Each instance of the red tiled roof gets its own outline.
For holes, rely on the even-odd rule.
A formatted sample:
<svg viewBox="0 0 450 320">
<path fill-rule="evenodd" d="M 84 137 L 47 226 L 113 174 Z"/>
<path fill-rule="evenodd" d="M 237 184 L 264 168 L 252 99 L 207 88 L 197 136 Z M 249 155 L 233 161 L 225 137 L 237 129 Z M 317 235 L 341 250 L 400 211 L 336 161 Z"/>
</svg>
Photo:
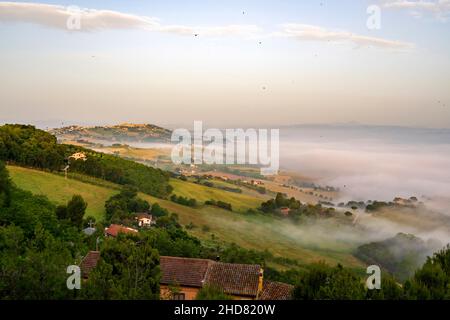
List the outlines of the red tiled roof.
<svg viewBox="0 0 450 320">
<path fill-rule="evenodd" d="M 161 278 L 160 283 L 165 284 L 174 284 L 183 286 L 202 287 L 205 276 L 209 266 L 215 261 L 204 259 L 186 258 L 163 256 L 160 257 Z"/>
<path fill-rule="evenodd" d="M 100 252 L 98 251 L 90 251 L 83 259 L 80 264 L 81 273 L 83 278 L 88 278 L 89 274 L 96 266 L 99 260 L 100 256 Z"/>
<path fill-rule="evenodd" d="M 105 231 L 106 234 L 111 236 L 115 237 L 119 234 L 117 233 L 137 233 L 138 231 L 138 230 L 120 225 L 112 224 L 111 223 L 110 227 L 106 228 Z"/>
<path fill-rule="evenodd" d="M 292 298 L 292 291 L 294 287 L 291 285 L 279 282 L 265 280 L 263 284 L 263 290 L 259 298 L 261 300 L 288 300 Z"/>
<path fill-rule="evenodd" d="M 226 294 L 249 296 L 256 297 L 258 289 L 259 275 L 262 268 L 258 265 L 237 264 L 216 262 L 212 260 L 204 259 L 188 258 L 161 256 L 160 263 L 162 276 L 160 282 L 163 284 L 175 284 L 183 286 L 201 287 L 205 284 L 217 286 L 223 289 Z"/>
<path fill-rule="evenodd" d="M 257 296 L 258 287 L 261 268 L 259 265 L 237 264 L 216 262 L 212 260 L 204 259 L 161 256 L 160 258 L 161 276 L 160 283 L 168 285 L 172 284 L 176 285 L 202 288 L 206 284 L 221 287 L 226 294 L 254 297 Z M 263 283 L 263 289 L 259 297 L 262 300 L 286 300 L 290 299 L 293 286 L 285 283 L 265 280 Z M 96 266 L 100 258 L 100 251 L 91 251 L 81 260 L 80 267 L 83 278 L 87 278 L 89 274 Z"/>
<path fill-rule="evenodd" d="M 258 289 L 259 278 L 261 269 L 260 265 L 237 264 L 216 262 L 210 266 L 206 276 L 205 283 L 208 284 L 217 286 L 223 289 L 226 294 L 250 296 L 256 297 Z"/>
</svg>

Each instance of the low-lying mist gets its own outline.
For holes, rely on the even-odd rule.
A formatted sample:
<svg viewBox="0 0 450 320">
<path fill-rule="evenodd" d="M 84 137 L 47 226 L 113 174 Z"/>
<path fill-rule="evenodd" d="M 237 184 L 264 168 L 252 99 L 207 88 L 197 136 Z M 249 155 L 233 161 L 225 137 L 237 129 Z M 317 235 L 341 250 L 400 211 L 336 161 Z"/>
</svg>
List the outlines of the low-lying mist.
<svg viewBox="0 0 450 320">
<path fill-rule="evenodd" d="M 281 149 L 280 163 L 283 169 L 297 172 L 302 176 L 311 177 L 321 186 L 329 185 L 340 188 L 339 199 L 332 199 L 335 203 L 352 200 L 363 201 L 371 200 L 392 201 L 394 197 L 408 198 L 415 195 L 424 204 L 415 209 L 409 208 L 390 207 L 375 213 L 368 214 L 362 210 L 355 212 L 353 217 L 358 216 L 355 223 L 337 223 L 335 219 L 318 220 L 302 225 L 284 225 L 284 232 L 300 244 L 321 249 L 354 250 L 360 245 L 371 242 L 381 241 L 394 237 L 399 233 L 413 234 L 426 242 L 430 249 L 435 251 L 450 242 L 450 129 L 424 129 L 344 125 L 327 126 L 326 125 L 292 127 L 280 129 Z"/>
<path fill-rule="evenodd" d="M 395 196 L 406 197 L 415 196 L 442 200 L 450 196 L 450 129 L 422 129 L 387 127 L 343 126 L 301 126 L 279 130 L 281 134 L 280 161 L 282 167 L 289 170 L 294 170 L 306 176 L 311 176 L 316 179 L 319 184 L 340 187 L 342 200 L 378 200 L 391 201 Z"/>
</svg>

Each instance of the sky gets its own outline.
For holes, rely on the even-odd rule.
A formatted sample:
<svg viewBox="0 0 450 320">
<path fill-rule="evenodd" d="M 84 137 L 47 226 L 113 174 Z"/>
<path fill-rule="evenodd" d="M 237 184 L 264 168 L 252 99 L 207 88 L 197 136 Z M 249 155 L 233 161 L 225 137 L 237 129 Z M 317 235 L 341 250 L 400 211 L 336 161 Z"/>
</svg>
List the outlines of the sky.
<svg viewBox="0 0 450 320">
<path fill-rule="evenodd" d="M 424 127 L 450 128 L 450 0 L 383 0 L 239 1 L 232 0 L 176 1 L 72 1 L 0 2 L 0 123 L 30 123 L 43 126 L 115 124 L 125 122 L 150 123 L 168 126 L 192 126 L 193 120 L 201 120 L 208 126 L 226 127 L 247 126 L 261 127 L 311 123 L 356 123 Z"/>
</svg>

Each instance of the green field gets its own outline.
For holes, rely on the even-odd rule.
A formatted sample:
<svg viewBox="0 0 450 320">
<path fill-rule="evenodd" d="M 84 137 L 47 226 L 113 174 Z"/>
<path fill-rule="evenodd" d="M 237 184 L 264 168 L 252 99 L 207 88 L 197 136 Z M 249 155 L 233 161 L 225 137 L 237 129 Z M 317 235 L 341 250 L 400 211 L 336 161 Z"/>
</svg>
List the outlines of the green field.
<svg viewBox="0 0 450 320">
<path fill-rule="evenodd" d="M 174 188 L 173 194 L 190 198 L 194 198 L 202 203 L 211 199 L 224 201 L 232 205 L 233 210 L 243 212 L 249 209 L 259 207 L 260 205 L 267 197 L 260 196 L 254 196 L 242 193 L 236 193 L 219 189 L 196 184 L 191 182 L 187 182 L 177 179 L 171 179 L 170 183 Z M 232 187 L 236 188 L 236 186 L 229 185 Z M 214 184 L 218 184 L 215 180 Z"/>
<path fill-rule="evenodd" d="M 352 247 L 342 243 L 336 243 L 326 240 L 320 240 L 322 235 L 307 231 L 307 227 L 296 226 L 285 220 L 260 214 L 252 215 L 241 213 L 233 212 L 209 206 L 201 206 L 197 208 L 192 208 L 180 205 L 170 201 L 157 198 L 143 194 L 139 196 L 151 203 L 158 202 L 162 207 L 166 208 L 171 212 L 177 213 L 183 225 L 193 223 L 195 227 L 188 232 L 207 242 L 216 241 L 227 243 L 233 242 L 248 249 L 263 250 L 267 249 L 276 256 L 285 257 L 298 260 L 302 264 L 322 260 L 326 261 L 332 264 L 339 262 L 346 266 L 361 267 L 361 262 L 351 255 Z M 73 179 L 68 179 L 56 174 L 18 167 L 8 166 L 12 180 L 19 187 L 37 194 L 44 194 L 52 201 L 58 204 L 65 203 L 75 194 L 80 194 L 88 203 L 88 209 L 87 214 L 100 218 L 104 216 L 104 202 L 112 195 L 118 192 L 116 187 L 111 184 L 100 185 L 104 182 L 85 177 L 85 182 Z M 172 180 L 171 184 L 175 187 L 175 194 L 196 198 L 201 201 L 213 198 L 231 202 L 233 206 L 242 211 L 260 204 L 260 199 L 242 194 L 237 194 L 213 188 L 206 187 L 179 180 Z M 209 230 L 205 232 L 202 226 L 208 226 Z M 311 240 L 311 233 L 315 239 Z"/>
<path fill-rule="evenodd" d="M 45 195 L 53 202 L 58 205 L 67 203 L 73 195 L 78 194 L 82 196 L 87 201 L 88 205 L 86 214 L 94 217 L 98 220 L 102 220 L 105 212 L 104 204 L 106 200 L 119 191 L 112 188 L 108 188 L 90 183 L 87 183 L 72 179 L 66 179 L 62 176 L 41 171 L 25 168 L 13 166 L 6 166 L 13 181 L 18 187 L 38 195 Z M 87 177 L 87 179 L 93 180 Z"/>
</svg>

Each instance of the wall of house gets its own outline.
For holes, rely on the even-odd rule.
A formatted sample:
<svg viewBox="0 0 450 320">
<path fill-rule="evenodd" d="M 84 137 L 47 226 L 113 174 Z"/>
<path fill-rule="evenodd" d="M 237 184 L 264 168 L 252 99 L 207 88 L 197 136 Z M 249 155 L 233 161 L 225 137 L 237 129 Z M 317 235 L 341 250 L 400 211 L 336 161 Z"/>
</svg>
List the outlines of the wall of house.
<svg viewBox="0 0 450 320">
<path fill-rule="evenodd" d="M 185 300 L 195 300 L 195 299 L 200 288 L 186 287 L 178 287 L 179 292 L 185 294 Z M 169 286 L 160 284 L 160 295 L 161 299 L 166 300 L 172 299 L 171 298 L 171 292 L 169 288 Z"/>
<path fill-rule="evenodd" d="M 255 300 L 255 298 L 247 296 L 241 296 L 235 295 L 231 295 L 232 299 L 235 300 Z"/>
</svg>

